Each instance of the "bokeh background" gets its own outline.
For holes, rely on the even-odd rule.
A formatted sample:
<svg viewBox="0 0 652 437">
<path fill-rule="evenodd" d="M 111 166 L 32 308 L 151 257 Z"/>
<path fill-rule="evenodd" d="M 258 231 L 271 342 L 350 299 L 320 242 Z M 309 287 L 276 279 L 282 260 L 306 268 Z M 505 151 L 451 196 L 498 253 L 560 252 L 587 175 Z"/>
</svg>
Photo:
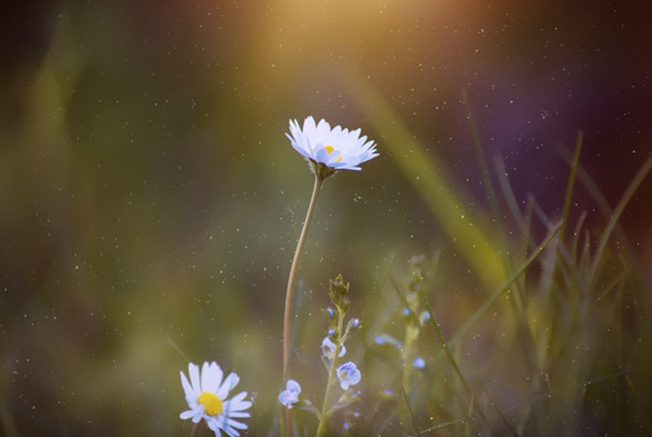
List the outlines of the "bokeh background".
<svg viewBox="0 0 652 437">
<path fill-rule="evenodd" d="M 502 162 L 519 206 L 532 194 L 552 218 L 561 214 L 569 168 L 563 150 L 572 150 L 578 130 L 585 132 L 581 163 L 611 206 L 617 202 L 641 163 L 652 153 L 652 52 L 649 3 L 540 1 L 246 1 L 43 1 L 5 3 L 0 26 L 0 406 L 4 433 L 18 435 L 185 435 L 191 428 L 177 418 L 185 405 L 177 373 L 191 361 L 215 360 L 242 376 L 242 387 L 257 394 L 253 436 L 273 430 L 281 368 L 281 327 L 285 281 L 311 189 L 311 173 L 284 136 L 289 118 L 313 116 L 363 131 L 378 142 L 380 156 L 358 173 L 339 174 L 326 183 L 300 269 L 297 363 L 305 369 L 317 368 L 328 279 L 341 272 L 351 282 L 353 311 L 372 323 L 379 302 L 392 307 L 395 297 L 384 290 L 387 270 L 402 270 L 411 255 L 439 251 L 446 272 L 445 291 L 455 298 L 446 324 L 453 330 L 470 314 L 475 297 L 501 276 L 488 259 L 486 272 L 458 240 L 467 220 L 489 216 L 481 171 L 475 156 L 464 91 L 493 175 L 495 159 Z M 652 180 L 644 181 L 620 221 L 635 253 L 634 269 L 652 263 Z M 455 199 L 437 211 L 438 196 L 430 197 L 408 162 L 414 153 L 437 169 L 436 189 Z M 586 211 L 589 229 L 599 229 L 607 222 L 588 191 L 579 184 L 571 215 Z M 652 281 L 648 268 L 643 283 Z"/>
</svg>

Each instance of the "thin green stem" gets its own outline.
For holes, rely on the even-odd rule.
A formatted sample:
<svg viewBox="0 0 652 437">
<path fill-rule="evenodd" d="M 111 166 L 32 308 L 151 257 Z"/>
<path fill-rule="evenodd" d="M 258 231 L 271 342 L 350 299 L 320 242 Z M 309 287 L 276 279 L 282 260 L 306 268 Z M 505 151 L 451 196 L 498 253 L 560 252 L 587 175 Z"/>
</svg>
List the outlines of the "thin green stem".
<svg viewBox="0 0 652 437">
<path fill-rule="evenodd" d="M 333 385 L 333 380 L 335 373 L 335 365 L 333 364 L 330 369 L 328 378 L 327 385 L 324 397 L 322 409 L 319 418 L 319 422 L 317 431 L 316 436 L 321 437 L 325 433 L 327 421 L 327 416 L 326 418 L 328 412 L 327 403 L 329 399 L 332 385 Z M 339 354 L 339 347 L 337 351 Z"/>
<path fill-rule="evenodd" d="M 293 258 L 289 274 L 286 292 L 284 313 L 283 334 L 283 380 L 286 381 L 290 378 L 290 359 L 292 326 L 292 321 L 294 317 L 294 309 L 296 277 L 298 265 L 303 249 L 316 205 L 317 199 L 323 185 L 325 178 L 319 171 L 314 171 L 315 178 L 311 197 L 301 233 L 297 245 Z M 283 435 L 287 437 L 292 437 L 293 428 L 291 411 L 288 409 L 284 416 L 284 420 L 281 427 Z"/>
<path fill-rule="evenodd" d="M 318 437 L 323 436 L 326 431 L 328 418 L 328 403 L 334 381 L 338 360 L 341 350 L 343 341 L 341 332 L 342 334 L 344 315 L 342 311 L 338 306 L 338 323 L 337 327 L 338 339 L 336 343 L 336 347 L 334 353 L 333 360 L 330 367 L 322 408 L 319 418 L 319 423 L 316 435 Z"/>
<path fill-rule="evenodd" d="M 292 262 L 289 274 L 286 292 L 284 315 L 283 334 L 283 372 L 284 380 L 287 380 L 289 376 L 292 324 L 295 295 L 295 286 L 298 263 L 302 254 L 306 238 L 312 219 L 318 196 L 325 179 L 316 173 L 315 175 L 313 190 L 301 233 L 297 245 Z"/>
<path fill-rule="evenodd" d="M 401 385 L 401 388 L 402 392 L 406 405 L 409 415 L 411 423 L 412 426 L 416 436 L 419 437 L 421 434 L 418 427 L 416 422 L 416 418 L 412 408 L 410 404 L 408 395 L 403 385 Z"/>
<path fill-rule="evenodd" d="M 193 427 L 191 431 L 190 437 L 194 437 L 196 434 L 199 427 L 201 423 L 202 422 L 197 422 Z"/>
</svg>

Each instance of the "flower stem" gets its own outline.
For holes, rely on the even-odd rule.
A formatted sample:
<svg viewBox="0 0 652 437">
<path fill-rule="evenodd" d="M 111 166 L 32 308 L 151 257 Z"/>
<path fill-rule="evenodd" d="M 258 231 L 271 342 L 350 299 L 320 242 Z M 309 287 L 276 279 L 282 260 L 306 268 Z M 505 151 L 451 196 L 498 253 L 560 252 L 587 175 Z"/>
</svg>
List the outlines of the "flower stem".
<svg viewBox="0 0 652 437">
<path fill-rule="evenodd" d="M 194 437 L 198 429 L 201 422 L 197 422 L 193 427 L 191 432 L 190 437 Z"/>
<path fill-rule="evenodd" d="M 319 437 L 323 436 L 326 431 L 328 417 L 328 403 L 330 396 L 331 389 L 334 384 L 334 378 L 343 341 L 342 336 L 342 332 L 344 315 L 339 307 L 338 309 L 338 320 L 337 331 L 338 339 L 336 343 L 336 347 L 334 352 L 333 361 L 330 366 L 328 378 L 321 412 L 319 418 L 319 423 L 316 436 Z"/>
<path fill-rule="evenodd" d="M 289 274 L 286 292 L 283 332 L 283 370 L 284 380 L 288 380 L 290 367 L 291 333 L 295 295 L 296 274 L 299 260 L 301 256 L 316 204 L 316 202 L 324 180 L 321 176 L 315 174 L 315 179 L 312 194 L 302 229 L 293 258 Z"/>
<path fill-rule="evenodd" d="M 294 315 L 295 287 L 298 264 L 312 219 L 316 204 L 317 199 L 323 185 L 325 178 L 320 172 L 314 171 L 315 177 L 313 190 L 301 233 L 299 238 L 290 269 L 286 291 L 283 330 L 283 380 L 288 381 L 290 374 L 290 361 L 292 322 Z M 291 437 L 292 429 L 292 417 L 289 410 L 285 416 L 285 422 L 284 427 L 287 435 Z"/>
</svg>

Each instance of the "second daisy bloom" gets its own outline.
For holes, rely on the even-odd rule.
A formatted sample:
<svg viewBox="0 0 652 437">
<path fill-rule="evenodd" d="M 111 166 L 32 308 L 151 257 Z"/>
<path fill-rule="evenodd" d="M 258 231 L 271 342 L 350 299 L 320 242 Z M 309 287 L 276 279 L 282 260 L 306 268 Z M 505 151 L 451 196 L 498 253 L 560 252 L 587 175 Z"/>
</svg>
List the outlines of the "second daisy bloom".
<svg viewBox="0 0 652 437">
<path fill-rule="evenodd" d="M 182 386 L 189 409 L 180 414 L 181 419 L 191 419 L 195 424 L 204 419 L 209 428 L 215 433 L 216 437 L 220 437 L 222 431 L 231 437 L 239 436 L 239 430 L 246 430 L 248 425 L 236 419 L 244 419 L 250 417 L 250 413 L 246 412 L 252 405 L 251 401 L 245 400 L 247 393 L 242 392 L 227 400 L 230 393 L 240 381 L 237 374 L 231 373 L 223 380 L 223 371 L 217 363 L 204 362 L 200 372 L 199 366 L 189 363 L 188 374 L 189 378 L 182 372 L 180 372 Z"/>
</svg>

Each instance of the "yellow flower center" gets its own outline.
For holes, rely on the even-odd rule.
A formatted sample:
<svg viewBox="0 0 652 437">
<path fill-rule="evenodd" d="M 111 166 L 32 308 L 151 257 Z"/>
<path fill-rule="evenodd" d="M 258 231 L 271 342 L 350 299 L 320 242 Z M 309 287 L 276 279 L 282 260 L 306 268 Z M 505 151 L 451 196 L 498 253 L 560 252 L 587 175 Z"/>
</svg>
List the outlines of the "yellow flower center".
<svg viewBox="0 0 652 437">
<path fill-rule="evenodd" d="M 223 413 L 224 409 L 223 404 L 220 398 L 214 394 L 209 392 L 205 392 L 198 398 L 198 403 L 204 406 L 205 413 L 210 416 L 218 416 Z"/>
<path fill-rule="evenodd" d="M 335 148 L 333 146 L 327 145 L 324 147 L 328 155 L 329 155 L 335 152 Z M 342 156 L 340 155 L 336 161 L 338 163 L 342 161 Z"/>
</svg>

